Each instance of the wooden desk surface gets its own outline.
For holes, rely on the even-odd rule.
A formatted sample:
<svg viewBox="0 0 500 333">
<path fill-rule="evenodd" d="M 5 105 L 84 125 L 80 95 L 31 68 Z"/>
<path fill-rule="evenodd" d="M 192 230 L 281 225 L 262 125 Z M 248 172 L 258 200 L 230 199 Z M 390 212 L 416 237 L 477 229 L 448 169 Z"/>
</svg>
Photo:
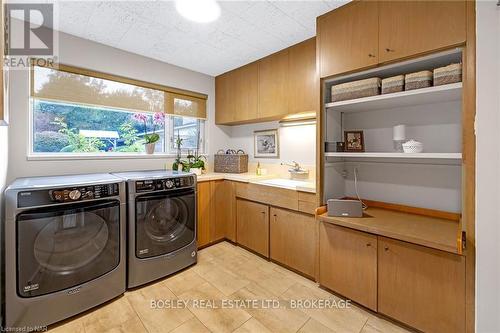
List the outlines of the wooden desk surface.
<svg viewBox="0 0 500 333">
<path fill-rule="evenodd" d="M 328 217 L 326 213 L 317 216 L 320 221 L 350 228 L 378 235 L 396 239 L 424 246 L 457 254 L 461 253 L 457 245 L 457 236 L 459 233 L 460 224 L 455 221 L 406 213 L 379 208 L 368 208 L 364 213 L 363 218 L 332 217 Z"/>
</svg>

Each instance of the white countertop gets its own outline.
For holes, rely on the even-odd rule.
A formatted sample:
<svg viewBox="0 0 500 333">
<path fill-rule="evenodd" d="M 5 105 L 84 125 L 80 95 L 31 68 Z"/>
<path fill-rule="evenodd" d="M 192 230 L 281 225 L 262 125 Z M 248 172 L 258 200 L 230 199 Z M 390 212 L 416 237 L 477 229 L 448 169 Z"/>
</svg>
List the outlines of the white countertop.
<svg viewBox="0 0 500 333">
<path fill-rule="evenodd" d="M 197 177 L 197 181 L 200 182 L 215 180 L 228 180 L 249 183 L 264 185 L 294 190 L 303 192 L 314 193 L 316 192 L 315 183 L 312 181 L 301 181 L 282 178 L 276 175 L 271 175 L 259 176 L 253 173 L 243 173 L 239 174 L 231 173 L 207 173 Z"/>
</svg>

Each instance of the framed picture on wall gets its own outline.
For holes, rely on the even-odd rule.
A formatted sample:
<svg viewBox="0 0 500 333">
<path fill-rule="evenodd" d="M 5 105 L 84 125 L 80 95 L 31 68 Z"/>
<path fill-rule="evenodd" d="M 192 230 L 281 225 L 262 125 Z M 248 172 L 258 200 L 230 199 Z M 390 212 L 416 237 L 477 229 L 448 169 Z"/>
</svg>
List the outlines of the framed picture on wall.
<svg viewBox="0 0 500 333">
<path fill-rule="evenodd" d="M 363 131 L 345 131 L 344 134 L 344 138 L 345 146 L 344 151 L 347 152 L 364 152 L 364 140 Z"/>
<path fill-rule="evenodd" d="M 273 129 L 271 130 L 254 131 L 254 158 L 279 158 L 279 148 L 278 129 Z"/>
</svg>

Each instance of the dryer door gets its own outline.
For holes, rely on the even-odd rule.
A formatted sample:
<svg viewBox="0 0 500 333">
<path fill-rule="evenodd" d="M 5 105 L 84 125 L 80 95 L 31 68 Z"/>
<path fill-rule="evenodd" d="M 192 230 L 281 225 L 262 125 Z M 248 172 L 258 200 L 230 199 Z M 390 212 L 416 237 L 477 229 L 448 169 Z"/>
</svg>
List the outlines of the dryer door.
<svg viewBox="0 0 500 333">
<path fill-rule="evenodd" d="M 142 259 L 171 253 L 190 244 L 195 238 L 196 216 L 196 202 L 194 188 L 186 189 L 142 195 L 136 198 L 136 247 L 135 252 L 137 257 Z"/>
<path fill-rule="evenodd" d="M 33 297 L 58 291 L 77 286 L 94 279 L 112 270 L 118 266 L 120 258 L 120 203 L 116 200 L 91 202 L 63 205 L 53 207 L 32 209 L 21 213 L 17 216 L 17 289 L 20 297 Z"/>
</svg>

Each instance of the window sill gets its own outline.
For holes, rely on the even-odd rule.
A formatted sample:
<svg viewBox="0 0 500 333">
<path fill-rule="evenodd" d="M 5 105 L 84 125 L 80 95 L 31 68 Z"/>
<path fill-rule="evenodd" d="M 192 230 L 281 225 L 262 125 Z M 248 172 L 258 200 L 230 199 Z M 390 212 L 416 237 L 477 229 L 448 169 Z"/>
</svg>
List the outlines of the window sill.
<svg viewBox="0 0 500 333">
<path fill-rule="evenodd" d="M 66 154 L 62 153 L 58 154 L 50 154 L 38 153 L 36 154 L 28 154 L 27 160 L 32 161 L 72 160 L 101 160 L 124 159 L 175 159 L 177 155 L 176 154 L 158 153 L 153 154 L 139 153 L 106 153 L 98 154 L 94 153 L 84 154 Z M 206 154 L 200 154 L 206 157 Z M 185 158 L 184 154 L 181 158 Z"/>
</svg>

